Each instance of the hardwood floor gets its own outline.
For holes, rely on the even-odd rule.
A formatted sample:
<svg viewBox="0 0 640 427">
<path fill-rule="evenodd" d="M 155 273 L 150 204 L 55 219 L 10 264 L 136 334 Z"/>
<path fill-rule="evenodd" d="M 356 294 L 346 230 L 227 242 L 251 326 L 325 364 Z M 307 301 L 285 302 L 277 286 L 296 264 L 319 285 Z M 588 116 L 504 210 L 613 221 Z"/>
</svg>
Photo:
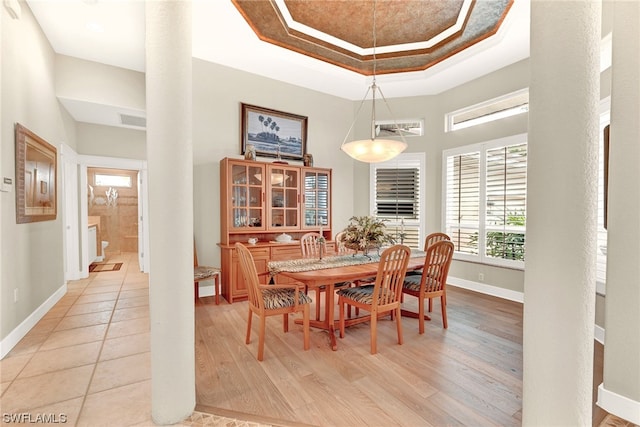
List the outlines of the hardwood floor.
<svg viewBox="0 0 640 427">
<path fill-rule="evenodd" d="M 451 287 L 448 296 L 449 330 L 442 329 L 439 304 L 434 304 L 433 321 L 427 322 L 425 335 L 419 335 L 417 320 L 403 317 L 404 345 L 398 346 L 395 324 L 388 320 L 380 321 L 378 329 L 378 355 L 369 354 L 369 327 L 367 323 L 348 328 L 344 339 L 338 339 L 338 352 L 330 351 L 327 332 L 312 330 L 311 349 L 304 353 L 301 327 L 292 323 L 288 334 L 283 333 L 281 318 L 268 319 L 264 362 L 256 361 L 257 338 L 249 346 L 244 343 L 247 312 L 246 303 L 212 305 L 204 298 L 196 307 L 196 402 L 201 405 L 314 425 L 357 426 L 364 425 L 489 425 L 516 426 L 521 424 L 522 370 L 522 305 Z M 414 299 L 408 299 L 405 305 L 417 307 Z"/>
<path fill-rule="evenodd" d="M 257 335 L 254 321 L 253 342 L 247 346 L 244 342 L 247 312 L 246 302 L 213 306 L 213 298 L 203 298 L 196 305 L 196 410 L 254 421 L 264 419 L 264 425 L 321 425 L 343 426 L 382 425 L 428 426 L 459 425 L 481 426 L 486 425 L 521 426 L 522 393 L 522 305 L 455 287 L 448 287 L 448 330 L 443 330 L 439 303 L 435 303 L 431 322 L 427 322 L 425 334 L 420 336 L 416 319 L 403 318 L 404 344 L 397 346 L 395 324 L 385 319 L 378 324 L 378 355 L 369 354 L 369 327 L 367 323 L 348 328 L 344 339 L 338 339 L 338 352 L 330 351 L 327 332 L 312 329 L 310 350 L 304 353 L 301 327 L 291 321 L 289 333 L 283 333 L 281 318 L 268 319 L 264 362 L 256 361 Z M 593 426 L 632 426 L 596 406 L 597 388 L 602 382 L 603 346 L 594 340 Z M 404 306 L 416 310 L 416 301 L 409 297 Z"/>
</svg>

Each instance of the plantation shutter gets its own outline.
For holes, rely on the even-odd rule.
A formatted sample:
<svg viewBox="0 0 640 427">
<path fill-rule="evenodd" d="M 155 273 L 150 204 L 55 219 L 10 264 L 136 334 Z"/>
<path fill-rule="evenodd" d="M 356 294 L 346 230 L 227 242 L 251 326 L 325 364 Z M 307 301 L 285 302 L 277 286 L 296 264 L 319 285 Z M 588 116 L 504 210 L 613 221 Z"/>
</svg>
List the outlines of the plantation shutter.
<svg viewBox="0 0 640 427">
<path fill-rule="evenodd" d="M 457 252 L 472 254 L 478 254 L 478 241 L 480 206 L 480 152 L 476 151 L 468 153 L 446 157 L 446 166 L 445 231 L 451 238 Z"/>
<path fill-rule="evenodd" d="M 421 238 L 421 160 L 414 155 L 404 154 L 393 160 L 372 165 L 372 184 L 373 189 L 372 200 L 373 215 L 380 219 L 384 220 L 389 233 L 393 236 L 397 243 L 402 243 L 414 248 L 422 248 Z"/>
<path fill-rule="evenodd" d="M 489 257 L 524 261 L 526 201 L 527 153 L 527 143 L 486 150 L 486 195 L 485 228 L 485 255 Z"/>
</svg>

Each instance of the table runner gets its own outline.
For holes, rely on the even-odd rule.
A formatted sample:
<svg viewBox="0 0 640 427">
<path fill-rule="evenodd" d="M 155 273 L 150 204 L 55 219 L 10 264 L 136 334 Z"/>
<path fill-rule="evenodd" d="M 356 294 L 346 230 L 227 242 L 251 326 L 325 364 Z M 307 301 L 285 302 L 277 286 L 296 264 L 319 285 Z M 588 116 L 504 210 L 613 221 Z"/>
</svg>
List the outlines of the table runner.
<svg viewBox="0 0 640 427">
<path fill-rule="evenodd" d="M 298 272 L 318 270 L 378 262 L 381 256 L 377 254 L 372 254 L 367 256 L 360 254 L 352 255 L 348 255 L 331 256 L 325 257 L 321 260 L 317 258 L 308 258 L 279 261 L 272 261 L 268 262 L 269 271 L 272 276 L 284 271 L 289 272 Z M 426 255 L 425 251 L 412 250 L 411 257 L 421 257 Z"/>
</svg>

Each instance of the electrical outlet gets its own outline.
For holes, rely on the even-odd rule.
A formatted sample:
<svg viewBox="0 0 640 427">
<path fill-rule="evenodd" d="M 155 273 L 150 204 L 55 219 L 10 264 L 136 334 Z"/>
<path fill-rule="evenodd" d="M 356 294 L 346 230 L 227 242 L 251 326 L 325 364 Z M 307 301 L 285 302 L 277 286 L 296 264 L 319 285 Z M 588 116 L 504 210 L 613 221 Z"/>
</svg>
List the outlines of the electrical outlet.
<svg viewBox="0 0 640 427">
<path fill-rule="evenodd" d="M 18 301 L 18 288 L 14 288 L 14 303 Z"/>
<path fill-rule="evenodd" d="M 479 273 L 478 275 L 478 279 L 480 282 L 484 282 L 484 273 Z"/>
</svg>

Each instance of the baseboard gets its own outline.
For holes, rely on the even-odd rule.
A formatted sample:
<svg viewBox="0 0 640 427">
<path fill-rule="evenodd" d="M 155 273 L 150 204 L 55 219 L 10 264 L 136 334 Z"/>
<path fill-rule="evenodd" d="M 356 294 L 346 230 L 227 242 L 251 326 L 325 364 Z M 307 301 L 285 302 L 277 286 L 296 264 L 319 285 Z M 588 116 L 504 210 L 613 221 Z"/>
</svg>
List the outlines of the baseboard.
<svg viewBox="0 0 640 427">
<path fill-rule="evenodd" d="M 200 284 L 199 289 L 199 297 L 215 296 L 215 285 L 211 284 L 212 285 L 206 284 L 208 285 Z"/>
<path fill-rule="evenodd" d="M 598 385 L 598 396 L 596 404 L 603 409 L 608 412 L 636 425 L 640 425 L 640 402 L 633 400 L 604 388 L 603 384 Z"/>
<path fill-rule="evenodd" d="M 458 287 L 501 298 L 522 303 L 524 302 L 524 296 L 523 292 L 514 291 L 499 287 L 486 284 L 453 277 L 449 276 L 446 284 Z"/>
<path fill-rule="evenodd" d="M 3 339 L 0 342 L 0 359 L 3 359 L 15 346 L 45 315 L 67 292 L 67 286 L 66 283 L 57 290 L 22 322 Z"/>
</svg>

